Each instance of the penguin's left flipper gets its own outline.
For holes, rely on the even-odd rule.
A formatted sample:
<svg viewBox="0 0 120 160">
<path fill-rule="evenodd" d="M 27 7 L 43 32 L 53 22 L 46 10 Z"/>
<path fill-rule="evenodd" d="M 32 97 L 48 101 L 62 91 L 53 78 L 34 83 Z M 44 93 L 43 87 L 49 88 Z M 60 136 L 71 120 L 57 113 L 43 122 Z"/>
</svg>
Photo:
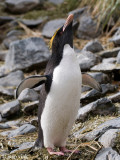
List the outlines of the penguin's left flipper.
<svg viewBox="0 0 120 160">
<path fill-rule="evenodd" d="M 41 76 L 37 75 L 33 75 L 33 76 L 28 77 L 23 80 L 18 86 L 16 90 L 16 98 L 18 98 L 18 97 L 22 91 L 26 88 L 31 88 L 31 89 L 39 86 L 44 83 L 45 83 L 46 79 L 47 81 L 48 76 L 47 75 Z"/>
<path fill-rule="evenodd" d="M 87 74 L 82 74 L 82 84 L 85 85 L 89 86 L 99 91 L 100 92 L 102 92 L 102 89 L 99 83 L 91 76 Z"/>
</svg>

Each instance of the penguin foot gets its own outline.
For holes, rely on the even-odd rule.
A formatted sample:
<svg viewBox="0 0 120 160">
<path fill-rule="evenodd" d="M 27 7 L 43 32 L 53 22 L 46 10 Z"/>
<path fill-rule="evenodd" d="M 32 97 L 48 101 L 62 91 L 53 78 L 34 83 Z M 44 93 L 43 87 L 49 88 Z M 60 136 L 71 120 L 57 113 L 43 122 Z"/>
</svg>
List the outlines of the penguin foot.
<svg viewBox="0 0 120 160">
<path fill-rule="evenodd" d="M 52 148 L 47 148 L 47 152 L 48 151 L 50 155 L 63 155 L 65 154 L 61 151 L 59 152 L 55 152 Z"/>
<path fill-rule="evenodd" d="M 79 150 L 68 150 L 68 149 L 64 147 L 60 147 L 60 151 L 66 153 L 72 152 L 75 153 L 79 153 Z"/>
</svg>

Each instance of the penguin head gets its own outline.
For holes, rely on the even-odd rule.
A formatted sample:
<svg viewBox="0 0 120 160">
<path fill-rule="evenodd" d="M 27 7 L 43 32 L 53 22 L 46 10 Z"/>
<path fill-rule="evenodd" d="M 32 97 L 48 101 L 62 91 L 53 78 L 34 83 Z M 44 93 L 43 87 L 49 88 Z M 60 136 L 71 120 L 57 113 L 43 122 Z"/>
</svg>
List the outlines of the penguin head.
<svg viewBox="0 0 120 160">
<path fill-rule="evenodd" d="M 70 14 L 66 20 L 65 24 L 55 32 L 53 36 L 50 41 L 50 48 L 52 48 L 52 52 L 57 52 L 55 51 L 59 52 L 58 51 L 62 52 L 65 44 L 69 44 L 73 49 L 73 33 L 72 28 L 73 16 L 71 13 L 71 16 Z"/>
</svg>

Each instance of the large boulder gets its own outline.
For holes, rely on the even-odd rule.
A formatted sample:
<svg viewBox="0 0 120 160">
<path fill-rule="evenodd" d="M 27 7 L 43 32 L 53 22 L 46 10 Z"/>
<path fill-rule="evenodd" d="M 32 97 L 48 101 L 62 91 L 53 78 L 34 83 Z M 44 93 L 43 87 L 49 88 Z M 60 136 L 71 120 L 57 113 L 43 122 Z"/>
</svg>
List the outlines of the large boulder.
<svg viewBox="0 0 120 160">
<path fill-rule="evenodd" d="M 6 69 L 7 70 L 11 71 L 20 69 L 25 70 L 27 70 L 33 67 L 39 67 L 46 63 L 49 57 L 49 51 L 43 39 L 35 37 L 31 37 L 33 38 L 28 38 L 23 40 L 19 40 L 11 43 L 10 48 L 10 50 L 6 57 L 5 65 Z"/>
</svg>

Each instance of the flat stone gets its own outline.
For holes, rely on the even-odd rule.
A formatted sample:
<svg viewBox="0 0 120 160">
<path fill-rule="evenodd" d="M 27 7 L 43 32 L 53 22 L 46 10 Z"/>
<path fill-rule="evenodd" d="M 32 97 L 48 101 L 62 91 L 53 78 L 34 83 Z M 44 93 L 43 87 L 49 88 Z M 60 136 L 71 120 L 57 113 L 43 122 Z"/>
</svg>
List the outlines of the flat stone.
<svg viewBox="0 0 120 160">
<path fill-rule="evenodd" d="M 84 94 L 82 94 L 81 99 L 81 103 L 85 103 L 83 104 L 88 103 L 89 103 L 101 97 L 105 96 L 105 94 L 110 93 L 116 92 L 115 91 L 119 88 L 115 85 L 112 85 L 108 83 L 109 84 L 101 84 L 102 90 L 102 92 L 100 92 L 94 89 L 89 91 L 90 92 L 88 92 Z"/>
<path fill-rule="evenodd" d="M 49 38 L 51 38 L 54 34 L 56 30 L 64 25 L 65 21 L 65 19 L 55 19 L 57 20 L 52 20 L 47 22 L 43 28 L 42 33 L 43 36 Z"/>
<path fill-rule="evenodd" d="M 120 92 L 116 93 L 112 95 L 107 97 L 109 99 L 114 103 L 120 102 Z"/>
<path fill-rule="evenodd" d="M 47 20 L 47 17 L 42 18 L 41 16 L 40 18 L 36 19 L 24 19 L 20 20 L 22 23 L 31 28 L 36 27 L 41 24 L 46 20 Z"/>
<path fill-rule="evenodd" d="M 9 22 L 14 20 L 15 18 L 16 17 L 6 16 L 0 16 L 0 25 L 2 25 Z"/>
<path fill-rule="evenodd" d="M 108 63 L 102 63 L 98 64 L 94 66 L 90 69 L 91 71 L 100 72 L 110 72 L 116 69 L 116 64 Z"/>
<path fill-rule="evenodd" d="M 5 61 L 6 56 L 8 52 L 8 50 L 0 50 L 0 61 Z"/>
<path fill-rule="evenodd" d="M 95 160 L 119 160 L 120 158 L 120 156 L 116 151 L 111 148 L 104 148 L 100 150 L 95 158 Z M 108 159 L 108 157 L 109 157 L 109 158 Z"/>
<path fill-rule="evenodd" d="M 21 144 L 20 144 L 17 149 L 14 150 L 9 153 L 12 153 L 10 154 L 15 153 L 19 151 L 24 151 L 29 149 L 34 146 L 34 142 L 25 142 Z"/>
<path fill-rule="evenodd" d="M 11 127 L 16 126 L 16 127 L 20 126 L 21 122 L 21 120 L 19 118 L 18 120 L 14 120 L 8 121 L 4 124 L 7 124 Z"/>
<path fill-rule="evenodd" d="M 64 2 L 64 0 L 56 0 L 58 1 L 54 0 L 47 0 L 50 2 L 56 4 L 60 4 Z"/>
<path fill-rule="evenodd" d="M 81 39 L 86 39 L 90 40 L 90 39 L 98 37 L 100 34 L 100 30 L 97 30 L 97 22 L 92 19 L 90 15 L 84 15 L 80 18 L 80 22 L 77 32 L 77 37 Z"/>
<path fill-rule="evenodd" d="M 109 77 L 107 74 L 100 72 L 88 72 L 88 74 L 92 76 L 97 82 L 104 84 L 110 82 L 111 82 L 111 78 L 109 74 Z"/>
<path fill-rule="evenodd" d="M 20 127 L 16 129 L 11 131 L 1 132 L 0 135 L 4 136 L 8 136 L 10 139 L 10 137 L 14 137 L 20 135 L 22 135 L 35 132 L 36 131 L 36 127 L 30 124 L 25 124 Z"/>
<path fill-rule="evenodd" d="M 83 50 L 89 51 L 93 53 L 99 52 L 103 50 L 103 46 L 101 44 L 98 40 L 94 40 L 89 42 L 84 46 Z"/>
<path fill-rule="evenodd" d="M 11 128 L 8 124 L 4 124 L 0 123 L 0 129 L 6 129 Z"/>
<path fill-rule="evenodd" d="M 25 89 L 21 92 L 21 93 L 18 98 L 19 101 L 24 102 L 35 101 L 39 99 L 38 93 L 32 89 L 27 88 Z"/>
<path fill-rule="evenodd" d="M 88 116 L 89 114 L 94 115 L 104 115 L 113 114 L 116 110 L 115 106 L 112 103 L 109 99 L 105 98 L 100 98 L 102 99 L 99 99 L 89 104 L 88 104 L 85 106 L 79 109 L 77 119 L 82 120 L 80 121 L 85 121 L 85 120 Z"/>
<path fill-rule="evenodd" d="M 109 50 L 105 50 L 98 53 L 98 55 L 99 55 L 104 58 L 108 58 L 115 57 L 117 56 L 119 51 L 120 51 L 120 47 L 116 47 L 118 48 L 114 48 Z"/>
<path fill-rule="evenodd" d="M 7 88 L 0 86 L 0 95 L 3 96 L 7 96 L 9 98 L 13 98 L 14 96 L 14 89 L 10 88 Z"/>
<path fill-rule="evenodd" d="M 40 67 L 44 65 L 45 65 L 48 60 L 49 56 L 49 51 L 43 39 L 35 37 L 31 37 L 23 40 L 12 42 L 10 46 L 10 50 L 9 54 L 7 54 L 5 63 L 6 69 L 10 70 L 11 71 L 20 69 L 25 70 L 29 70 L 35 67 Z M 9 60 L 10 58 L 11 60 L 11 61 Z"/>
<path fill-rule="evenodd" d="M 27 114 L 31 114 L 32 113 L 38 108 L 39 102 L 40 101 L 37 101 L 30 103 L 24 106 L 26 107 L 23 108 L 23 112 Z"/>
<path fill-rule="evenodd" d="M 14 87 L 18 86 L 23 79 L 24 79 L 24 75 L 22 71 L 18 70 L 19 71 L 12 72 L 7 75 L 7 76 L 0 78 L 0 86 L 6 87 L 10 87 L 10 86 Z"/>
<path fill-rule="evenodd" d="M 120 129 L 120 117 L 116 118 L 115 118 L 111 120 L 109 120 L 96 127 L 94 130 L 86 134 L 86 135 L 81 139 L 87 141 L 91 141 L 97 139 L 103 135 L 107 130 L 112 129 Z"/>
<path fill-rule="evenodd" d="M 24 35 L 24 32 L 17 30 L 13 30 L 9 32 L 8 32 L 5 39 L 3 41 L 3 45 L 7 48 L 5 49 L 9 49 L 10 45 L 10 43 L 21 39 L 19 38 Z"/>
<path fill-rule="evenodd" d="M 16 0 L 18 1 L 14 0 L 5 0 L 5 4 L 7 9 L 11 12 L 14 13 L 24 13 L 29 11 L 39 6 L 41 1 L 37 0 Z"/>
<path fill-rule="evenodd" d="M 90 70 L 91 66 L 92 67 L 99 62 L 100 62 L 100 58 L 95 55 L 92 53 L 88 51 L 81 51 L 81 53 L 79 54 L 77 54 L 77 56 L 81 70 L 81 71 L 85 71 Z"/>
<path fill-rule="evenodd" d="M 3 118 L 9 117 L 15 115 L 19 113 L 20 109 L 20 104 L 18 100 L 16 100 L 0 105 L 0 112 Z"/>
<path fill-rule="evenodd" d="M 120 133 L 120 129 L 110 129 L 104 133 L 99 139 L 98 141 L 102 144 L 102 146 L 106 148 L 111 147 L 113 147 L 111 148 L 115 147 L 115 139 L 117 138 L 117 134 Z"/>
<path fill-rule="evenodd" d="M 111 57 L 109 58 L 104 58 L 102 62 L 105 63 L 116 63 L 117 59 L 116 57 Z"/>
</svg>

